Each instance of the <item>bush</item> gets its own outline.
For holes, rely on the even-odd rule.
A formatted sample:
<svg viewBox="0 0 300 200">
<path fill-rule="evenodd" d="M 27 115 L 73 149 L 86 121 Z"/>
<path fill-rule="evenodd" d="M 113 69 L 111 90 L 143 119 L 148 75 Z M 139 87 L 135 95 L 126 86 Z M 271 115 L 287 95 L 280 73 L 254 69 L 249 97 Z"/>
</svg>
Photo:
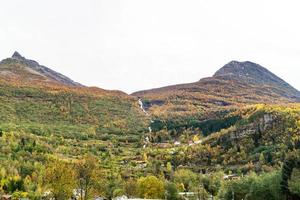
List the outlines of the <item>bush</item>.
<svg viewBox="0 0 300 200">
<path fill-rule="evenodd" d="M 180 197 L 179 197 L 177 188 L 175 184 L 173 183 L 167 183 L 165 189 L 166 187 L 166 199 L 169 200 L 180 200 Z"/>
</svg>

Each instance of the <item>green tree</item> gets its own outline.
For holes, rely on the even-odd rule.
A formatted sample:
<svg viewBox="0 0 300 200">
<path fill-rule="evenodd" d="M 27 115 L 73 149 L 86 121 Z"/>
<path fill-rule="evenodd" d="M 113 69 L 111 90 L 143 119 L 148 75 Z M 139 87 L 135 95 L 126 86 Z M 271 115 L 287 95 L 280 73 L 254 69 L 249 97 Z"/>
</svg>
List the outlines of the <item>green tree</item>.
<svg viewBox="0 0 300 200">
<path fill-rule="evenodd" d="M 252 184 L 250 190 L 248 195 L 247 193 L 248 199 L 266 200 L 265 199 L 275 200 L 279 200 L 283 199 L 280 188 L 281 175 L 280 172 L 276 172 L 268 173 L 264 174 L 255 178 L 253 183 Z"/>
<path fill-rule="evenodd" d="M 26 192 L 17 191 L 13 193 L 12 196 L 12 200 L 20 200 L 22 198 L 27 198 L 28 197 L 28 193 Z"/>
<path fill-rule="evenodd" d="M 185 187 L 183 188 L 182 188 L 184 192 L 188 192 L 197 187 L 198 183 L 198 176 L 196 174 L 189 170 L 185 169 L 181 169 L 176 171 L 175 170 L 174 176 L 174 180 L 177 185 L 182 185 Z"/>
<path fill-rule="evenodd" d="M 176 185 L 173 183 L 167 183 L 165 189 L 166 187 L 166 199 L 169 200 L 179 200 L 180 198 L 178 194 L 178 191 Z"/>
<path fill-rule="evenodd" d="M 296 169 L 296 167 L 293 171 L 292 176 L 291 174 L 291 179 L 289 181 L 289 188 L 292 193 L 297 195 L 300 196 L 300 169 Z"/>
<path fill-rule="evenodd" d="M 102 190 L 105 195 L 108 199 L 112 199 L 118 193 L 123 189 L 123 181 L 119 173 L 117 168 L 111 167 L 109 171 L 106 172 L 105 180 L 103 180 L 102 186 Z M 124 191 L 121 192 L 124 193 Z M 111 164 L 110 166 L 112 166 Z"/>
<path fill-rule="evenodd" d="M 201 180 L 202 183 L 206 191 L 212 195 L 215 196 L 217 195 L 221 187 L 222 182 L 224 175 L 224 173 L 220 171 L 207 176 L 203 176 Z"/>
<path fill-rule="evenodd" d="M 263 165 L 267 162 L 266 161 L 263 153 L 260 153 L 259 160 L 260 164 Z"/>
<path fill-rule="evenodd" d="M 16 191 L 23 191 L 25 190 L 24 186 L 24 182 L 22 178 L 19 176 L 13 176 L 15 177 L 10 177 L 2 179 L 1 182 L 1 186 L 2 190 L 6 193 L 12 193 Z"/>
<path fill-rule="evenodd" d="M 221 199 L 229 200 L 236 199 L 260 200 L 266 200 L 264 199 L 273 200 L 279 200 L 283 199 L 280 188 L 280 181 L 281 177 L 279 172 L 274 172 L 270 173 L 263 174 L 259 176 L 253 173 L 246 177 L 244 177 L 238 180 L 226 181 L 220 190 L 219 195 L 220 200 Z"/>
<path fill-rule="evenodd" d="M 166 168 L 166 172 L 165 177 L 166 179 L 171 180 L 173 179 L 173 168 L 171 163 L 169 162 L 167 162 Z"/>
</svg>

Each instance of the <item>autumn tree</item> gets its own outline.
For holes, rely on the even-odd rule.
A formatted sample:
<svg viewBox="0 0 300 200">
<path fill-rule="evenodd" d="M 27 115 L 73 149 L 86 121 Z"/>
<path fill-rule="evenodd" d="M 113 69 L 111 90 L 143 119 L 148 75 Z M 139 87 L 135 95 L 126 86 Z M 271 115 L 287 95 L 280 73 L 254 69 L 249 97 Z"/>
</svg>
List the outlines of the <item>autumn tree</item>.
<svg viewBox="0 0 300 200">
<path fill-rule="evenodd" d="M 97 176 L 99 172 L 99 170 L 97 170 L 97 159 L 92 156 L 85 156 L 84 158 L 77 163 L 76 163 L 75 167 L 77 182 L 77 186 L 79 190 L 80 194 L 80 200 L 87 200 L 90 196 L 90 192 L 94 185 L 95 185 Z"/>
<path fill-rule="evenodd" d="M 55 160 L 50 162 L 46 168 L 45 181 L 50 190 L 52 198 L 56 200 L 63 200 L 71 198 L 73 191 L 75 187 L 74 172 L 71 167 L 69 163 L 64 162 L 57 160 Z"/>
<path fill-rule="evenodd" d="M 138 191 L 139 195 L 141 198 L 156 199 L 164 198 L 164 185 L 163 181 L 159 180 L 157 177 L 153 176 L 149 176 L 145 177 L 139 178 L 137 183 L 138 187 Z"/>
<path fill-rule="evenodd" d="M 124 189 L 127 196 L 130 197 L 135 197 L 137 193 L 137 183 L 134 179 L 130 179 L 126 181 L 124 185 Z"/>
</svg>

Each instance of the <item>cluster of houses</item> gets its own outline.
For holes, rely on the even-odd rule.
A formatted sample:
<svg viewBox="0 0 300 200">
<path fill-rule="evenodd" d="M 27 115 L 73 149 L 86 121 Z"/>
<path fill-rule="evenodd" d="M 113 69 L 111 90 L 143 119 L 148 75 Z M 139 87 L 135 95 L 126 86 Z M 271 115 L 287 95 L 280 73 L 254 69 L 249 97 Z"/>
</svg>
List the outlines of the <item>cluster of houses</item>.
<svg viewBox="0 0 300 200">
<path fill-rule="evenodd" d="M 178 146 L 177 147 L 182 145 L 183 144 L 179 141 L 175 141 L 174 144 L 168 143 L 156 143 L 155 145 L 160 148 L 170 148 L 174 146 Z M 189 146 L 198 145 L 196 144 L 200 144 L 204 141 L 200 140 L 191 140 L 189 141 L 188 141 L 187 145 Z M 146 146 L 145 144 L 144 149 Z"/>
</svg>

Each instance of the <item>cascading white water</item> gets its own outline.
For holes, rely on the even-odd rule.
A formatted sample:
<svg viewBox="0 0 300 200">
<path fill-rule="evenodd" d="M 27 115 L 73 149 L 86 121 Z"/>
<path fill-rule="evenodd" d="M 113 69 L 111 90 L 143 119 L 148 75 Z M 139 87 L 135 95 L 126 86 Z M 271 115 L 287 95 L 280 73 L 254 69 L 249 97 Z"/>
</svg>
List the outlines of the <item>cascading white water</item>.
<svg viewBox="0 0 300 200">
<path fill-rule="evenodd" d="M 139 97 L 138 102 L 142 111 L 148 116 L 150 114 L 145 110 L 143 102 L 141 98 L 140 99 Z M 143 146 L 143 148 L 146 148 L 147 144 L 150 142 L 149 137 L 146 137 L 144 141 L 146 143 Z M 200 141 L 192 142 L 188 145 L 193 146 L 191 145 L 202 143 L 202 140 L 198 140 Z M 181 142 L 177 141 L 175 141 L 174 145 L 176 146 L 180 146 L 181 144 Z M 148 128 L 150 134 L 151 132 L 152 134 L 152 129 L 150 125 Z M 151 124 L 155 122 L 152 119 L 151 118 Z"/>
<path fill-rule="evenodd" d="M 140 97 L 138 101 L 141 109 L 146 115 L 149 115 L 149 113 L 145 110 L 144 105 L 141 98 Z M 151 134 L 152 130 L 151 126 L 148 127 L 148 128 L 148 129 Z M 152 119 L 151 122 L 152 123 L 153 123 Z"/>
<path fill-rule="evenodd" d="M 149 115 L 145 109 L 144 110 L 144 105 L 142 101 L 142 99 L 140 99 L 138 100 L 140 107 L 145 114 L 148 115 Z"/>
<path fill-rule="evenodd" d="M 139 97 L 138 102 L 142 111 L 148 116 L 150 114 L 145 110 L 144 105 L 141 98 L 140 99 Z M 149 141 L 149 137 L 146 137 L 145 139 L 145 143 L 143 147 L 144 148 L 146 148 L 147 144 L 151 141 Z M 150 125 L 148 128 L 150 134 L 151 132 L 152 134 L 152 129 Z M 153 123 L 153 120 L 151 120 L 151 123 Z"/>
</svg>

